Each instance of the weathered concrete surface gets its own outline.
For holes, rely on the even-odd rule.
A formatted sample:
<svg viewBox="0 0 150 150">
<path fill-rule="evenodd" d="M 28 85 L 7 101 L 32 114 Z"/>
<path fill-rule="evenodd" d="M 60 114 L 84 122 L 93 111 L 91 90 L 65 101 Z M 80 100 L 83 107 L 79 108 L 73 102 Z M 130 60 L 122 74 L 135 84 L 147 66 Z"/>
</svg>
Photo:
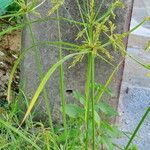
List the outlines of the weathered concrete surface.
<svg viewBox="0 0 150 150">
<path fill-rule="evenodd" d="M 124 73 L 119 102 L 119 109 L 118 107 L 119 114 L 118 123 L 120 127 L 121 130 L 125 132 L 130 132 L 132 133 L 136 127 L 142 117 L 142 116 L 150 105 L 150 78 L 146 75 L 150 72 L 148 70 L 143 68 L 135 63 L 128 58 L 126 60 Z M 150 116 L 149 116 L 144 123 L 137 136 L 135 143 L 139 146 L 139 150 L 149 150 L 150 144 Z M 150 53 L 143 54 L 143 49 L 132 48 L 128 48 L 128 52 L 133 55 L 140 59 L 144 62 L 146 63 L 150 63 L 149 56 L 150 58 Z M 128 138 L 124 138 L 118 141 L 123 145 L 127 144 Z"/>
<path fill-rule="evenodd" d="M 31 49 L 25 57 L 22 66 L 22 78 L 24 77 L 25 84 L 24 89 L 27 96 L 31 98 L 35 91 L 39 83 L 39 79 L 35 60 L 35 49 Z M 72 91 L 77 89 L 83 92 L 84 90 L 86 75 L 85 77 L 86 71 L 86 57 L 82 63 L 77 64 L 74 68 L 68 69 L 70 62 L 65 63 L 65 91 L 70 90 Z M 36 42 L 47 41 L 54 41 L 58 40 L 58 36 L 57 23 L 56 21 L 49 21 L 45 22 L 34 23 L 32 26 L 34 35 L 36 39 Z M 50 79 L 46 86 L 47 91 L 49 95 L 49 100 L 51 104 L 52 112 L 56 121 L 59 121 L 60 117 L 60 112 L 59 108 L 60 104 L 58 76 L 57 70 Z M 42 73 L 45 74 L 48 69 L 55 63 L 58 61 L 58 49 L 54 48 L 49 45 L 41 45 L 37 47 L 40 49 L 40 55 L 42 63 L 42 69 L 43 69 Z M 117 29 L 118 33 L 128 30 L 130 17 L 132 8 L 132 0 L 128 0 L 124 2 L 127 9 L 121 11 L 120 9 L 116 11 L 118 15 L 117 16 L 116 21 Z M 76 20 L 81 20 L 80 14 L 79 14 L 76 2 L 71 0 L 66 0 L 64 5 L 61 10 L 60 16 L 68 18 L 71 16 Z M 108 65 L 103 62 L 97 61 L 95 68 L 95 74 L 96 82 L 105 83 L 106 80 L 111 73 L 113 69 Z M 74 43 L 76 36 L 78 31 L 75 25 L 61 21 L 62 40 L 65 41 Z M 118 102 L 118 97 L 122 75 L 123 65 L 115 77 L 111 85 L 113 92 L 113 97 L 111 98 L 115 106 Z M 29 32 L 29 28 L 27 26 L 24 31 L 23 38 L 23 43 L 22 45 L 23 49 L 32 46 L 32 40 Z M 52 6 L 49 0 L 47 0 L 38 10 L 43 18 L 45 17 Z M 41 117 L 45 116 L 45 107 L 44 102 L 41 96 L 39 102 L 39 107 L 36 107 Z M 116 64 L 120 61 L 121 57 L 120 53 L 114 53 L 112 52 L 116 59 L 114 63 Z M 72 101 L 72 93 L 66 91 L 66 97 L 67 101 Z M 106 0 L 103 9 L 104 11 L 109 6 L 112 0 Z M 29 15 L 30 20 L 37 18 L 32 15 Z M 64 55 L 69 54 L 69 52 L 64 52 Z M 70 15 L 65 11 L 67 10 L 70 14 Z M 54 13 L 53 17 L 57 16 Z"/>
<path fill-rule="evenodd" d="M 117 120 L 120 127 L 124 132 L 133 132 L 142 117 L 142 116 L 150 105 L 150 78 L 148 75 L 150 71 L 142 67 L 129 58 L 126 58 L 125 62 L 125 66 L 124 70 L 123 79 L 119 101 L 119 105 L 118 110 L 120 114 L 120 116 Z M 130 54 L 142 62 L 146 64 L 150 64 L 150 52 L 148 51 L 144 51 L 144 48 L 147 43 L 149 39 L 146 32 L 145 33 L 142 29 L 146 28 L 146 26 L 142 26 L 142 28 L 133 33 L 129 38 L 129 43 L 127 51 Z M 134 139 L 135 144 L 137 144 L 139 148 L 139 150 L 149 150 L 150 148 L 150 116 L 148 116 L 145 121 L 140 130 L 135 140 Z M 145 16 L 143 14 L 148 14 L 142 10 L 146 11 L 145 7 L 144 3 L 149 3 L 149 1 L 145 0 L 141 1 L 137 0 L 135 0 L 135 4 L 132 19 L 137 21 L 137 22 L 142 21 Z M 128 138 L 123 138 L 118 141 L 123 145 L 127 144 Z M 132 21 L 133 24 L 131 24 L 132 28 L 135 25 L 133 21 Z M 136 18 L 140 18 L 140 20 L 136 20 L 137 19 Z M 140 36 L 142 32 L 143 36 Z"/>
<path fill-rule="evenodd" d="M 149 28 L 150 26 L 150 22 L 148 21 L 142 25 L 143 26 L 139 28 L 132 33 L 129 38 L 129 42 L 128 46 L 135 47 L 144 48 L 145 46 L 148 42 L 150 38 L 150 32 Z M 132 28 L 136 25 L 142 21 L 143 21 L 144 18 L 150 15 L 150 1 L 146 0 L 135 0 L 133 14 L 132 13 L 131 28 Z"/>
</svg>

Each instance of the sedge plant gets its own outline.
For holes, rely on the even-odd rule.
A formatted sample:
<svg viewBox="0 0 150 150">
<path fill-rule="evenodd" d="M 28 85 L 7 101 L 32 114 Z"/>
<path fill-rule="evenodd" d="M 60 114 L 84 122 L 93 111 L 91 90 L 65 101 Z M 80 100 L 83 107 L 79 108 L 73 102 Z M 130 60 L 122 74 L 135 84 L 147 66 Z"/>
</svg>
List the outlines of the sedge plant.
<svg viewBox="0 0 150 150">
<path fill-rule="evenodd" d="M 33 48 L 35 49 L 35 58 L 38 70 L 40 81 L 39 85 L 28 106 L 27 111 L 18 129 L 14 127 L 6 120 L 0 119 L 0 123 L 6 132 L 13 132 L 32 145 L 32 149 L 52 149 L 56 150 L 67 149 L 83 149 L 87 150 L 90 149 L 94 150 L 104 148 L 111 150 L 115 147 L 122 149 L 117 145 L 114 144 L 111 138 L 118 136 L 118 130 L 109 123 L 107 119 L 109 115 L 114 116 L 118 114 L 106 102 L 102 100 L 102 96 L 105 92 L 109 93 L 108 87 L 114 75 L 117 71 L 122 61 L 117 65 L 113 65 L 112 60 L 114 59 L 110 51 L 110 46 L 114 48 L 114 53 L 121 52 L 123 57 L 127 55 L 143 66 L 149 68 L 148 65 L 143 64 L 128 54 L 126 53 L 123 39 L 149 19 L 149 18 L 144 19 L 141 23 L 129 31 L 119 34 L 115 33 L 117 27 L 111 20 L 111 18 L 115 19 L 116 15 L 114 11 L 119 7 L 124 9 L 124 5 L 118 0 L 113 2 L 102 16 L 98 16 L 105 1 L 106 0 L 102 0 L 97 10 L 96 0 L 84 0 L 82 6 L 80 0 L 75 0 L 81 17 L 81 21 L 74 20 L 72 16 L 69 18 L 64 18 L 59 14 L 59 10 L 65 2 L 64 0 L 52 0 L 51 2 L 53 5 L 52 9 L 47 12 L 48 18 L 42 18 L 32 21 L 27 18 L 27 22 L 11 27 L 6 30 L 1 32 L 0 35 L 4 35 L 8 32 L 27 26 L 29 27 L 31 39 L 32 39 L 32 46 L 23 51 L 23 52 L 16 61 L 11 73 L 8 88 L 8 102 L 11 103 L 11 84 L 17 67 L 28 51 Z M 83 95 L 78 91 L 74 93 L 74 97 L 81 103 L 81 107 L 75 104 L 66 104 L 65 100 L 64 87 L 65 89 L 63 63 L 70 59 L 73 59 L 72 63 L 69 68 L 76 67 L 76 63 L 82 62 L 82 61 L 85 56 L 87 59 L 87 70 L 85 88 L 85 94 Z M 56 127 L 54 130 L 52 117 L 47 98 L 45 86 L 47 82 L 56 69 L 59 68 L 60 80 L 60 92 L 63 121 L 63 127 Z M 38 123 L 39 128 L 36 129 L 42 131 L 43 134 L 34 134 L 34 139 L 31 134 L 29 135 L 29 130 L 25 131 L 22 126 L 25 121 L 28 122 L 26 118 L 31 115 L 30 119 L 33 127 L 31 111 L 35 105 L 42 91 L 44 95 L 47 111 L 49 118 L 50 127 L 46 129 L 42 123 Z M 32 30 L 32 23 L 53 20 L 57 21 L 58 31 L 58 41 L 44 41 L 37 44 Z M 47 44 L 53 47 L 57 47 L 59 51 L 59 55 L 58 62 L 52 66 L 50 68 L 44 76 L 42 72 L 41 60 L 39 58 L 39 54 L 38 45 L 43 45 Z M 39 12 L 36 12 L 36 8 L 40 7 L 44 2 L 39 3 L 35 0 L 29 3 L 23 0 L 14 0 L 15 3 L 21 7 L 18 12 L 1 16 L 0 18 L 11 18 L 23 15 L 27 15 L 30 13 L 40 16 Z M 79 31 L 76 38 L 82 40 L 81 44 L 77 44 L 66 42 L 61 39 L 60 20 L 66 21 L 75 25 Z M 96 59 L 94 58 L 99 58 L 109 64 L 114 70 L 104 85 L 95 82 L 95 67 Z M 141 124 L 141 122 L 125 149 L 127 150 Z M 63 50 L 72 52 L 70 55 L 64 56 L 62 55 Z M 57 13 L 56 18 L 51 17 L 52 13 Z M 107 40 L 103 41 L 103 35 Z M 83 134 L 79 133 L 82 129 Z M 3 145 L 8 147 L 7 143 Z M 44 142 L 44 148 L 43 146 L 42 139 Z M 79 139 L 75 138 L 79 135 Z M 16 137 L 12 137 L 12 139 L 16 139 Z M 76 135 L 74 137 L 70 134 Z"/>
</svg>

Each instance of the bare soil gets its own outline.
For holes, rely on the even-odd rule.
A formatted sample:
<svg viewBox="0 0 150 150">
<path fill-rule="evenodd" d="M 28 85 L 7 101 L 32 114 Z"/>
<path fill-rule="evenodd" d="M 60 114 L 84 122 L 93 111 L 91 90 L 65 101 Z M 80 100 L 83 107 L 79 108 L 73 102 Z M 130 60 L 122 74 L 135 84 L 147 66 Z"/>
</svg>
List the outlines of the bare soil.
<svg viewBox="0 0 150 150">
<path fill-rule="evenodd" d="M 13 66 L 15 61 L 18 57 L 20 51 L 21 43 L 21 32 L 22 31 L 18 30 L 5 35 L 2 37 L 0 37 L 0 100 L 5 99 L 6 99 L 6 94 L 7 88 L 9 77 L 10 72 Z M 13 82 L 13 89 L 16 90 L 17 90 L 19 79 L 19 68 L 16 74 L 15 78 Z"/>
</svg>

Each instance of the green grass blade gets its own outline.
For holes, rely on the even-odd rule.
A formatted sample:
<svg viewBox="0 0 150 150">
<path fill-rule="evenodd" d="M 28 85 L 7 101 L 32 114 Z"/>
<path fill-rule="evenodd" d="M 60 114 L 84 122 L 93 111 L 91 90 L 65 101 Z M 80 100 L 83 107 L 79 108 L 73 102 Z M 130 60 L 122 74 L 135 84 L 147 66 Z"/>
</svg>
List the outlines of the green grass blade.
<svg viewBox="0 0 150 150">
<path fill-rule="evenodd" d="M 138 64 L 145 68 L 146 69 L 150 70 L 150 65 L 149 64 L 145 64 L 143 63 L 133 56 L 132 56 L 128 53 L 126 53 L 128 57 L 129 57 L 133 60 Z"/>
<path fill-rule="evenodd" d="M 97 53 L 96 55 L 99 57 L 97 58 L 99 58 L 110 65 L 110 66 L 115 67 L 110 61 L 106 59 L 102 56 Z"/>
<path fill-rule="evenodd" d="M 148 115 L 150 112 L 150 107 L 148 107 L 148 108 L 140 121 L 132 135 L 129 141 L 125 147 L 125 149 L 123 150 L 129 150 L 130 145 L 135 137 L 140 128 Z"/>
<path fill-rule="evenodd" d="M 101 17 L 97 19 L 97 22 L 99 22 L 106 18 L 110 15 L 112 10 L 111 7 L 111 5 L 108 10 L 107 9 L 107 13 L 106 11 L 105 14 Z"/>
<path fill-rule="evenodd" d="M 5 30 L 0 32 L 0 36 L 2 36 L 7 33 L 11 33 L 9 32 L 20 29 L 24 27 L 24 24 L 20 24 L 22 25 L 18 25 L 14 27 L 10 27 Z"/>
<path fill-rule="evenodd" d="M 16 17 L 24 15 L 26 13 L 13 13 L 15 14 L 11 14 L 0 16 L 0 19 L 8 18 L 12 17 Z"/>
<path fill-rule="evenodd" d="M 18 24 L 20 25 L 12 26 L 10 27 L 5 30 L 0 32 L 0 36 L 2 36 L 7 33 L 11 33 L 9 32 L 19 29 L 21 29 L 25 26 L 27 26 L 34 23 L 43 22 L 51 20 L 57 21 L 62 20 L 72 23 L 77 24 L 83 26 L 88 26 L 84 23 L 80 22 L 66 18 L 58 18 L 60 19 L 55 18 L 45 17 L 46 18 L 41 18 L 36 20 L 24 23 Z"/>
<path fill-rule="evenodd" d="M 54 128 L 52 119 L 51 108 L 48 95 L 46 88 L 44 88 L 43 91 L 43 96 L 45 104 L 45 105 L 47 112 L 49 123 L 51 129 L 54 135 Z M 42 80 L 43 76 L 43 71 L 41 59 L 40 51 L 38 47 L 35 47 L 34 50 L 34 55 L 35 53 L 34 57 L 38 73 L 40 81 Z M 32 29 L 32 24 L 30 24 L 28 25 L 31 38 L 33 46 L 34 44 L 35 46 L 36 42 L 35 37 L 33 32 Z M 27 22 L 29 22 L 28 18 L 26 17 Z M 57 142 L 55 142 L 54 145 L 56 145 L 55 143 Z"/>
<path fill-rule="evenodd" d="M 10 143 L 6 143 L 8 144 L 1 145 L 0 148 L 1 150 L 5 150 L 3 149 L 6 148 L 10 145 L 12 144 Z"/>
<path fill-rule="evenodd" d="M 133 32 L 140 27 L 147 21 L 145 19 L 133 28 L 127 32 L 129 34 Z"/>
<path fill-rule="evenodd" d="M 52 42 L 48 41 L 50 42 L 40 42 L 37 44 L 33 45 L 30 47 L 24 50 L 23 51 L 16 61 L 15 62 L 11 72 L 10 75 L 8 83 L 7 98 L 9 104 L 11 101 L 11 87 L 14 75 L 18 66 L 24 57 L 27 52 L 31 49 L 40 45 L 48 44 L 52 46 L 55 45 L 58 47 L 59 45 L 63 45 L 64 43 L 64 45 L 73 47 L 73 49 L 77 51 L 78 47 L 79 49 L 80 47 L 74 44 L 72 44 L 65 42 Z M 68 50 L 71 48 L 64 48 L 64 47 L 62 48 Z"/>
<path fill-rule="evenodd" d="M 99 91 L 95 99 L 96 102 L 100 101 L 102 96 L 105 91 L 106 88 L 107 90 L 107 88 L 111 82 L 112 80 L 112 79 L 119 68 L 122 63 L 122 60 L 116 67 L 111 74 L 105 84 L 103 88 L 99 90 Z"/>
<path fill-rule="evenodd" d="M 64 8 L 68 14 L 70 19 L 73 20 L 73 18 L 71 14 L 69 13 L 68 8 L 67 10 L 65 6 Z M 79 24 L 75 22 L 74 23 L 79 32 L 81 32 L 81 30 L 79 26 L 78 27 Z M 83 34 L 83 38 L 86 40 L 85 36 Z M 86 24 L 82 23 L 84 27 L 84 24 L 86 27 Z M 71 23 L 71 22 L 70 21 L 70 23 Z"/>
<path fill-rule="evenodd" d="M 97 12 L 94 19 L 95 20 L 99 14 L 103 4 L 104 4 L 105 0 L 102 0 L 99 5 L 98 10 L 95 12 Z"/>
<path fill-rule="evenodd" d="M 27 110 L 21 124 L 24 122 L 30 113 L 36 102 L 39 96 L 48 80 L 55 70 L 62 64 L 69 59 L 77 55 L 85 54 L 89 52 L 87 51 L 83 51 L 85 52 L 76 53 L 68 55 L 59 61 L 50 68 L 42 80 L 33 97 Z"/>
<path fill-rule="evenodd" d="M 15 133 L 17 134 L 22 138 L 29 143 L 38 150 L 42 150 L 40 147 L 29 138 L 24 135 L 24 133 L 23 133 L 9 124 L 10 123 L 3 121 L 0 117 L 0 123 L 3 125 L 7 128 L 11 130 Z"/>
<path fill-rule="evenodd" d="M 86 32 L 86 36 L 87 36 L 88 40 L 91 40 L 89 39 L 89 35 L 87 30 L 88 28 L 87 28 L 87 25 L 85 25 L 85 24 L 88 24 L 85 21 L 83 14 L 82 13 L 81 5 L 80 5 L 79 0 L 76 0 L 77 5 L 80 13 L 80 16 L 81 16 L 82 21 L 84 23 L 84 28 Z M 88 26 L 90 26 L 88 25 Z"/>
<path fill-rule="evenodd" d="M 59 68 L 59 82 L 60 90 L 60 94 L 62 109 L 62 113 L 64 125 L 65 133 L 65 137 L 67 134 L 67 126 L 66 117 L 66 113 L 65 104 L 66 106 L 65 97 L 65 92 L 64 85 L 65 87 L 64 83 L 65 85 L 64 80 L 64 71 L 62 63 Z M 62 41 L 61 36 L 60 23 L 58 20 L 58 33 L 60 43 Z M 62 58 L 62 48 L 60 44 L 59 51 L 59 60 L 63 59 Z M 59 10 L 57 10 L 57 17 L 59 20 Z"/>
</svg>

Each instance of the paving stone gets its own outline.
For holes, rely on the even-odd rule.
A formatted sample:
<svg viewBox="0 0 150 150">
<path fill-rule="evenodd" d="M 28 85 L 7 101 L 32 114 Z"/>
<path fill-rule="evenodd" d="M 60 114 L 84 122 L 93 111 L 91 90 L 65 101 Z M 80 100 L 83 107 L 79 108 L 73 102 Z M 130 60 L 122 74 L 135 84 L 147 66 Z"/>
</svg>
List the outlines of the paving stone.
<svg viewBox="0 0 150 150">
<path fill-rule="evenodd" d="M 123 83 L 123 87 L 122 85 L 119 107 L 119 116 L 120 114 L 119 122 L 119 126 L 121 130 L 130 135 L 134 131 L 138 124 L 140 120 L 149 106 L 150 106 L 150 88 L 145 88 L 134 86 L 132 86 L 126 83 Z M 150 114 L 146 119 L 139 131 L 134 141 L 134 143 L 138 145 L 139 150 L 149 150 L 150 146 Z M 128 140 L 127 136 L 126 138 L 123 138 L 118 141 L 121 145 L 125 145 L 128 141 Z M 126 90 L 128 86 L 128 93 L 126 93 Z"/>
<path fill-rule="evenodd" d="M 150 107 L 150 78 L 148 75 L 150 71 L 144 68 L 131 59 L 132 58 L 127 57 L 125 61 L 125 64 L 122 84 L 121 87 L 119 102 L 118 110 L 120 115 L 118 119 L 117 118 L 117 123 L 121 129 L 125 132 L 133 133 L 138 124 L 148 107 Z M 146 26 L 142 26 L 142 28 L 141 28 L 132 34 L 129 38 L 129 42 L 127 50 L 127 52 L 141 62 L 145 64 L 150 64 L 150 52 L 148 51 L 144 51 L 144 49 L 149 39 L 149 35 L 146 33 L 150 32 L 150 31 Z M 136 139 L 135 137 L 134 143 L 138 145 L 139 149 L 140 150 L 149 150 L 150 148 L 150 114 L 146 119 L 138 133 Z M 134 8 L 133 13 L 132 20 L 141 21 L 140 19 L 144 17 L 148 14 L 145 7 L 147 7 L 145 4 L 150 2 L 146 0 L 135 0 Z M 122 138 L 117 141 L 117 143 L 121 143 L 124 147 L 128 142 L 128 138 Z M 131 27 L 135 26 L 134 21 L 131 22 Z M 146 28 L 147 32 L 144 32 Z"/>
</svg>

